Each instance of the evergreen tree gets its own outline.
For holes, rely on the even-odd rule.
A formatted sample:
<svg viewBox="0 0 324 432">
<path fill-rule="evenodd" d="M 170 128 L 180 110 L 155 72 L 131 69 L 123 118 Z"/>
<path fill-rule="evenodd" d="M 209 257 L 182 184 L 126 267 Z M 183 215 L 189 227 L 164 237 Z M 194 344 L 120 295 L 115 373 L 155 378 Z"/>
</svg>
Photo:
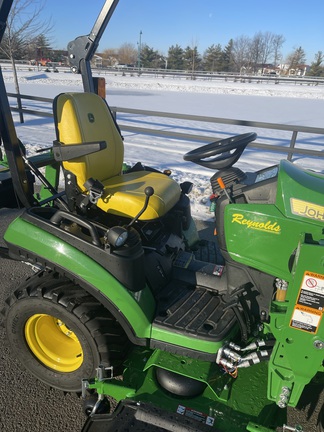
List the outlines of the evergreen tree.
<svg viewBox="0 0 324 432">
<path fill-rule="evenodd" d="M 231 72 L 235 70 L 235 66 L 233 58 L 233 39 L 231 39 L 225 47 L 222 54 L 222 63 L 221 70 L 225 72 Z"/>
<path fill-rule="evenodd" d="M 315 59 L 311 64 L 310 69 L 307 75 L 319 77 L 324 76 L 324 68 L 322 65 L 322 64 L 324 60 L 324 56 L 322 51 L 318 51 L 315 55 Z"/>
<path fill-rule="evenodd" d="M 203 69 L 210 72 L 221 71 L 222 61 L 222 49 L 220 44 L 216 45 L 215 46 L 214 44 L 209 47 L 206 50 L 203 56 Z"/>
<path fill-rule="evenodd" d="M 289 69 L 293 69 L 297 70 L 299 66 L 305 64 L 306 60 L 306 55 L 304 49 L 300 46 L 288 56 L 287 60 L 288 66 L 289 64 Z"/>
<path fill-rule="evenodd" d="M 155 50 L 147 45 L 143 45 L 142 49 L 141 50 L 141 66 L 145 68 L 154 68 L 158 67 L 161 62 L 161 55 Z"/>
<path fill-rule="evenodd" d="M 184 68 L 184 52 L 182 48 L 178 45 L 174 45 L 176 46 L 171 46 L 168 51 L 168 67 L 169 69 L 178 70 L 183 70 Z"/>
<path fill-rule="evenodd" d="M 201 63 L 202 61 L 197 49 L 197 46 L 191 47 L 187 46 L 184 52 L 184 58 L 185 66 L 186 70 L 187 70 L 193 74 L 194 74 L 194 72 L 200 69 L 201 69 Z"/>
<path fill-rule="evenodd" d="M 33 50 L 34 56 L 30 57 L 40 60 L 41 59 L 47 59 L 54 60 L 50 57 L 52 57 L 52 52 L 51 54 L 52 49 L 50 45 L 50 43 L 48 39 L 44 34 L 39 34 L 41 35 L 38 35 L 30 41 L 29 46 L 29 50 L 30 48 Z"/>
</svg>

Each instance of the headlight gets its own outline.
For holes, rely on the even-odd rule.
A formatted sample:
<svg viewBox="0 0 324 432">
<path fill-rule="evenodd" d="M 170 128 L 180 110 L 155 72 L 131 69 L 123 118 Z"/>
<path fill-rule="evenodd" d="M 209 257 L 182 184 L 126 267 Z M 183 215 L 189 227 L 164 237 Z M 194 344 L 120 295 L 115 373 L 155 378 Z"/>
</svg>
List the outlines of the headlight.
<svg viewBox="0 0 324 432">
<path fill-rule="evenodd" d="M 113 247 L 118 248 L 123 246 L 127 240 L 128 236 L 128 232 L 126 228 L 118 226 L 114 227 L 113 227 L 108 231 L 107 238 L 108 243 Z"/>
</svg>

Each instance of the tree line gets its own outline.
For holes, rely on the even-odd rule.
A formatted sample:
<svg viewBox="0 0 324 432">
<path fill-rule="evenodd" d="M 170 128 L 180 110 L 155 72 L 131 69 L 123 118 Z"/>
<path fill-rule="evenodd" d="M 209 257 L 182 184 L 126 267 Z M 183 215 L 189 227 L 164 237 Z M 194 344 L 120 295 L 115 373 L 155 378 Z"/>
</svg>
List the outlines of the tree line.
<svg viewBox="0 0 324 432">
<path fill-rule="evenodd" d="M 184 48 L 177 44 L 170 46 L 166 55 L 146 44 L 137 47 L 130 43 L 125 43 L 117 49 L 105 49 L 100 54 L 103 66 L 114 66 L 120 64 L 141 68 L 149 68 L 191 71 L 250 73 L 261 73 L 270 65 L 276 66 L 285 64 L 285 70 L 297 69 L 306 63 L 306 53 L 300 45 L 284 58 L 281 51 L 285 40 L 284 35 L 267 32 L 257 32 L 254 36 L 250 37 L 242 35 L 232 39 L 223 47 L 218 43 L 211 44 L 202 54 L 198 50 L 198 46 L 193 44 Z M 0 49 L 1 56 L 10 59 L 14 65 L 14 60 L 25 60 L 38 62 L 42 60 L 56 62 L 67 63 L 67 52 L 63 50 L 52 50 L 49 36 L 53 30 L 50 21 L 46 22 L 40 19 L 41 0 L 15 0 L 7 22 L 7 28 Z M 324 55 L 322 51 L 318 51 L 306 75 L 319 76 L 324 76 Z M 27 17 L 25 13 L 27 9 L 32 11 Z"/>
<path fill-rule="evenodd" d="M 194 71 L 248 73 L 262 72 L 271 65 L 275 68 L 281 64 L 283 72 L 304 67 L 306 62 L 306 53 L 301 46 L 295 49 L 284 58 L 281 52 L 282 47 L 285 41 L 283 35 L 275 34 L 268 32 L 257 32 L 253 37 L 241 36 L 234 39 L 230 39 L 224 48 L 219 44 L 211 44 L 201 55 L 196 45 L 188 46 L 184 48 L 177 44 L 170 46 L 166 55 L 144 43 L 140 48 L 126 42 L 118 49 L 107 49 L 102 52 L 103 64 L 107 66 L 114 66 L 116 63 L 139 67 L 148 68 Z M 318 51 L 308 70 L 306 75 L 319 76 L 324 76 L 324 55 L 322 51 Z"/>
</svg>

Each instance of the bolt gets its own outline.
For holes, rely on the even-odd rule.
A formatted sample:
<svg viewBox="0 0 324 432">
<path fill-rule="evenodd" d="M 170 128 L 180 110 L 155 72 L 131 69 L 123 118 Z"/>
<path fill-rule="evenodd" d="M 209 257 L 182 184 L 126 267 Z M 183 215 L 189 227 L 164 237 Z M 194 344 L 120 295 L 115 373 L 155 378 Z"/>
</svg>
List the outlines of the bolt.
<svg viewBox="0 0 324 432">
<path fill-rule="evenodd" d="M 287 405 L 291 391 L 289 387 L 285 386 L 283 386 L 281 390 L 281 393 L 279 397 L 279 402 L 278 400 L 277 405 L 281 408 L 285 408 Z"/>
<path fill-rule="evenodd" d="M 280 399 L 277 404 L 279 408 L 286 408 L 287 404 L 285 401 L 281 401 Z"/>
<path fill-rule="evenodd" d="M 282 393 L 280 393 L 284 396 L 289 396 L 291 391 L 290 390 L 289 388 L 285 386 L 286 387 L 282 387 Z"/>
<path fill-rule="evenodd" d="M 316 349 L 323 349 L 324 347 L 324 342 L 320 340 L 315 340 L 313 344 Z"/>
<path fill-rule="evenodd" d="M 302 426 L 298 425 L 297 425 L 294 427 L 289 426 L 285 424 L 283 426 L 283 430 L 284 432 L 287 431 L 299 432 L 303 432 L 303 430 Z"/>
</svg>

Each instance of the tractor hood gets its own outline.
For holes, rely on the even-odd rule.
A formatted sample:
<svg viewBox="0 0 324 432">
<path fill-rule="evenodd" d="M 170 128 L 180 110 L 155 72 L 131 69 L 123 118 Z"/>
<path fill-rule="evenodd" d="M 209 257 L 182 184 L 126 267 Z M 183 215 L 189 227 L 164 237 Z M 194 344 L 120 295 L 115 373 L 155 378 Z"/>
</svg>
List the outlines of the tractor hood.
<svg viewBox="0 0 324 432">
<path fill-rule="evenodd" d="M 277 202 L 278 208 L 286 217 L 304 221 L 308 223 L 324 223 L 324 176 L 315 172 L 304 170 L 293 164 L 287 161 L 281 161 L 278 177 Z"/>
<path fill-rule="evenodd" d="M 264 180 L 263 185 L 265 191 L 275 191 L 274 198 L 261 204 L 257 202 L 243 203 L 238 199 L 236 203 L 226 204 L 225 209 L 225 235 L 227 249 L 232 260 L 279 278 L 290 281 L 291 277 L 291 265 L 301 234 L 309 234 L 315 242 L 323 238 L 324 207 L 323 203 L 324 191 L 324 177 L 318 173 L 306 171 L 287 161 L 280 162 L 277 179 L 268 183 Z M 261 188 L 256 183 L 255 188 Z"/>
</svg>

